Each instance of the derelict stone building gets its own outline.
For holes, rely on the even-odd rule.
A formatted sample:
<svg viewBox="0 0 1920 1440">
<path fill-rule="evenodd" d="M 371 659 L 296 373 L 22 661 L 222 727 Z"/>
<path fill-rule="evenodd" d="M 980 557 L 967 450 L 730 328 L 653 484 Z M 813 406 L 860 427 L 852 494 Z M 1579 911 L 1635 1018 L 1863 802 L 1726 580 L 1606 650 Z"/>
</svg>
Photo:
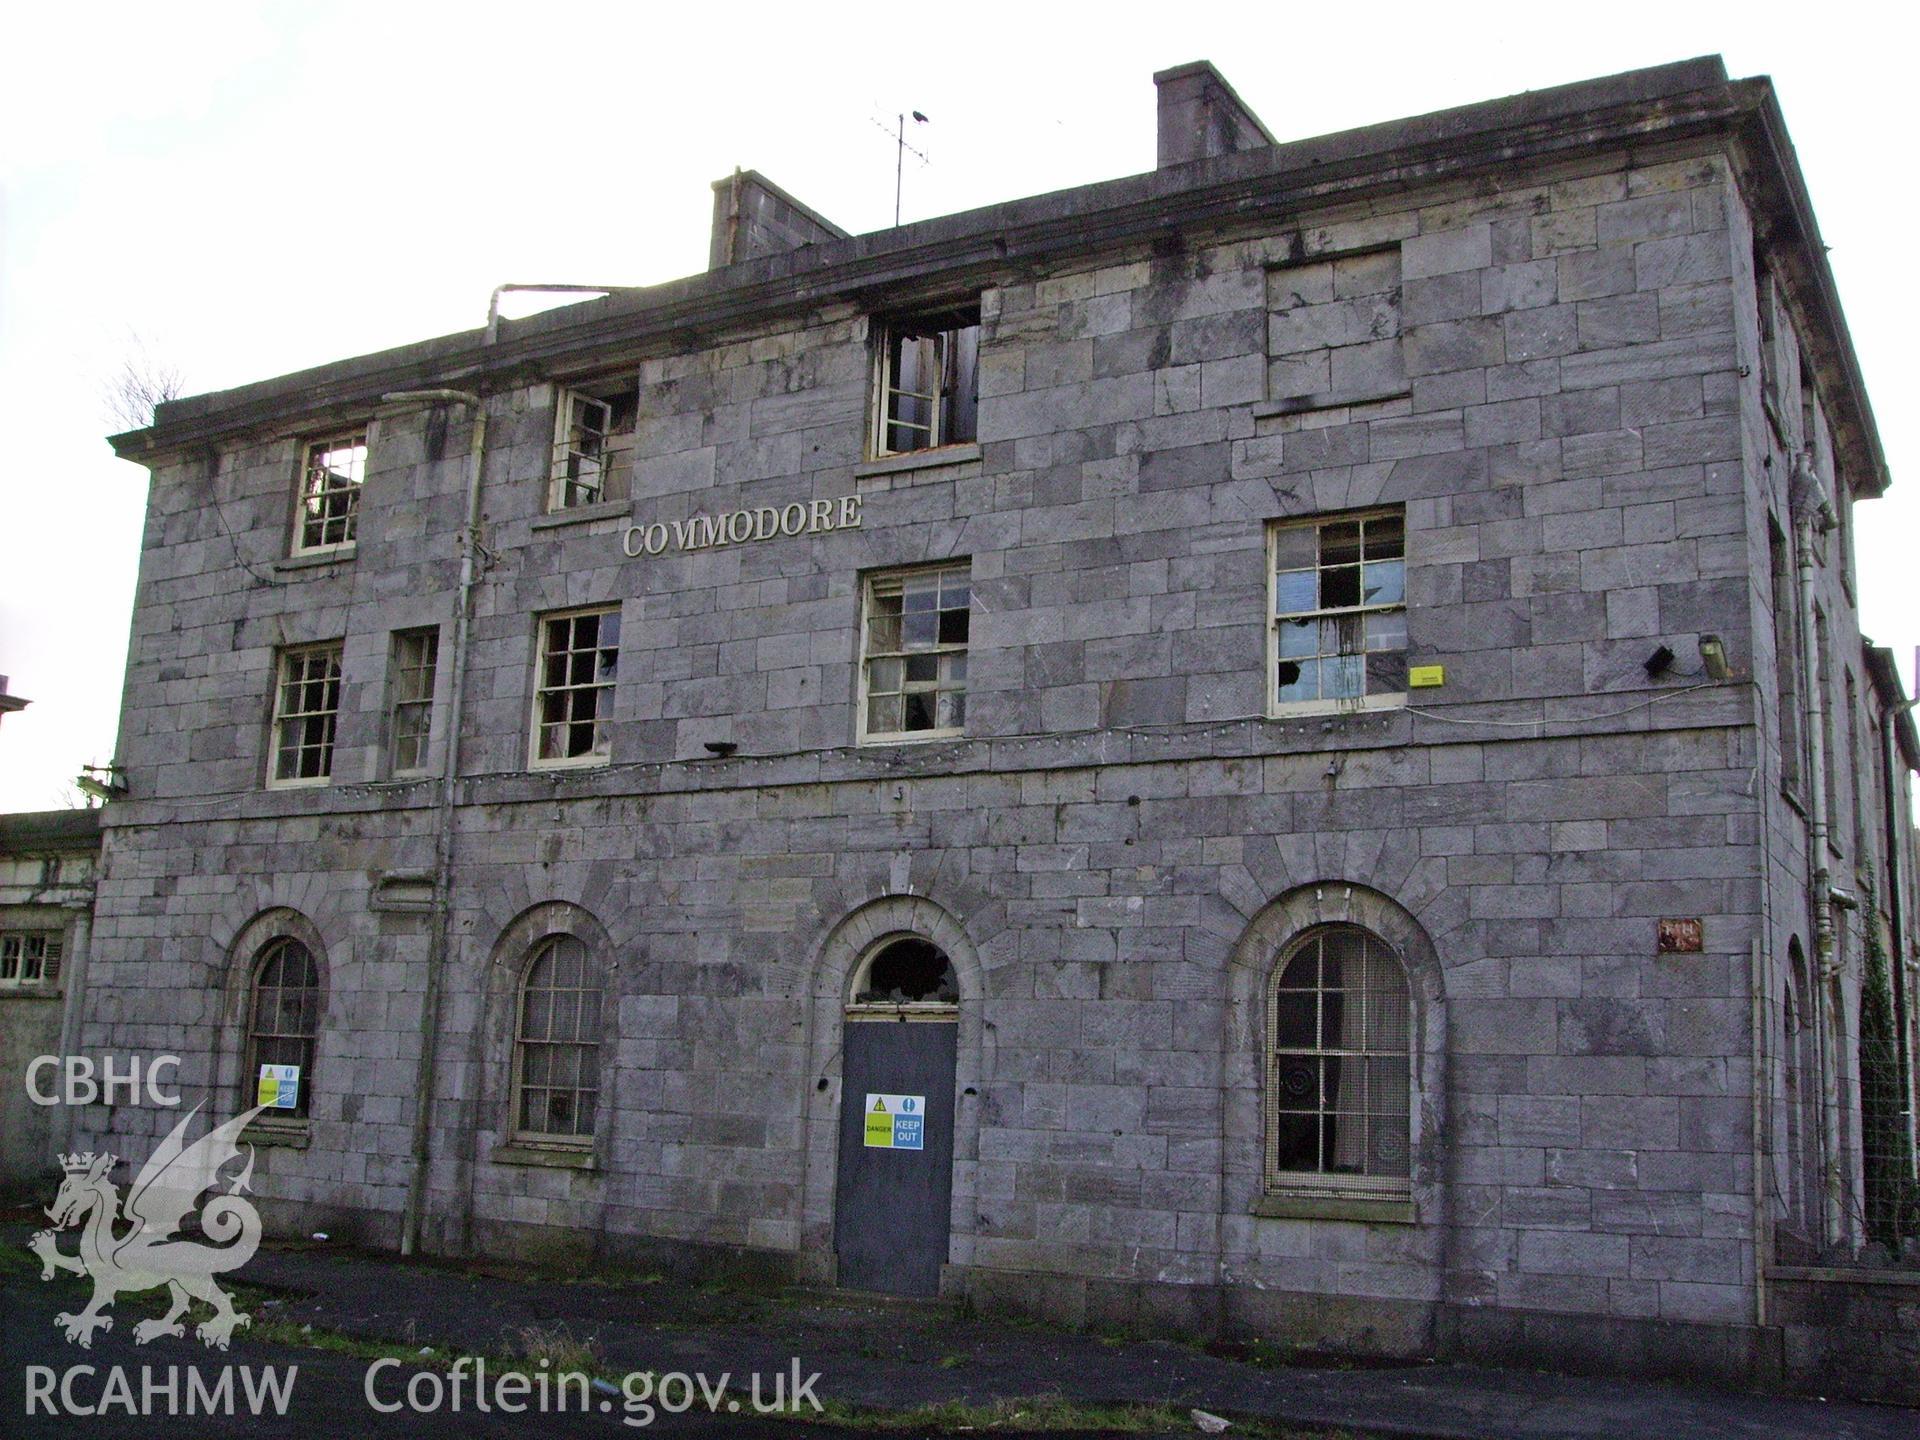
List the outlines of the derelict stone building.
<svg viewBox="0 0 1920 1440">
<path fill-rule="evenodd" d="M 1382 1351 L 1511 1353 L 1765 1377 L 1809 1371 L 1897 1308 L 1900 1281 L 1831 1269 L 1884 1229 L 1889 1160 L 1870 1143 L 1910 1127 L 1913 921 L 1905 777 L 1916 750 L 1891 659 L 1860 640 L 1850 568 L 1854 508 L 1889 482 L 1863 386 L 1772 89 L 1704 59 L 1299 143 L 1278 144 L 1206 64 L 1162 73 L 1154 173 L 852 237 L 751 172 L 718 184 L 710 272 L 163 407 L 116 448 L 153 471 L 119 756 L 130 791 L 106 810 L 87 1048 L 177 1052 L 223 1114 L 268 1099 L 254 1180 L 268 1223 L 429 1250 L 752 1256 L 816 1280 Z M 144 1143 L 171 1115 L 90 1111 L 93 1144 Z M 1899 1066 L 1863 1110 L 1863 1021 Z M 1842 1284 L 1859 1334 L 1816 1325 Z"/>
</svg>

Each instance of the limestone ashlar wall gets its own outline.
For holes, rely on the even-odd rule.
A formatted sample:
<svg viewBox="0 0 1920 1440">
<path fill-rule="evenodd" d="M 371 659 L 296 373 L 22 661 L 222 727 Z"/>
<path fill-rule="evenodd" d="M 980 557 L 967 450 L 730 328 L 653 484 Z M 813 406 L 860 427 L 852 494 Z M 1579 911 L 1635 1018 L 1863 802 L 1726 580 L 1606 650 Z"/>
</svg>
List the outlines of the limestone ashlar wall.
<svg viewBox="0 0 1920 1440">
<path fill-rule="evenodd" d="M 870 326 L 851 306 L 642 366 L 632 515 L 540 524 L 552 391 L 533 384 L 492 401 L 486 570 L 478 598 L 449 985 L 430 1233 L 444 1247 L 464 1234 L 589 1232 L 819 1252 L 831 1230 L 806 1177 L 833 1157 L 806 1140 L 839 1072 L 805 1024 L 823 937 L 862 903 L 911 890 L 954 917 L 980 960 L 978 1094 L 964 1097 L 953 1259 L 986 1271 L 1045 1272 L 1068 1312 L 1115 1282 L 1376 1299 L 1403 1341 L 1434 1303 L 1737 1323 L 1751 1314 L 1748 955 L 1761 913 L 1750 692 L 1644 677 L 1646 654 L 1715 630 L 1741 664 L 1753 651 L 1725 169 L 1713 158 L 1661 156 L 1356 212 L 1315 215 L 986 288 L 979 449 L 919 467 L 861 465 Z M 448 617 L 467 421 L 456 407 L 379 416 L 355 561 L 281 571 L 297 439 L 275 439 L 157 477 L 129 684 L 126 747 L 137 799 L 118 803 L 95 973 L 108 994 L 89 1042 L 123 1046 L 147 1014 L 216 1076 L 228 946 L 269 905 L 299 909 L 322 933 L 329 987 L 309 1147 L 274 1151 L 255 1177 L 263 1196 L 312 1211 L 398 1212 L 418 1034 L 423 922 L 371 908 L 376 874 L 430 863 L 425 787 L 376 788 L 386 632 Z M 1414 1226 L 1255 1217 L 1261 1138 L 1244 1120 L 1259 1066 L 1233 1016 L 1234 955 L 1258 915 L 1296 890 L 1351 885 L 1406 916 L 1430 947 L 1443 1088 L 1422 1141 Z M 1448 672 L 1409 712 L 1265 720 L 1265 527 L 1276 518 L 1402 504 L 1408 521 L 1410 659 Z M 533 907 L 559 902 L 592 914 L 615 968 L 605 1127 L 593 1172 L 501 1164 L 500 936 Z M 864 569 L 967 556 L 974 580 L 968 739 L 894 750 L 852 747 L 859 576 Z M 525 772 L 536 612 L 604 602 L 624 612 L 612 764 L 559 777 Z M 333 788 L 261 792 L 273 646 L 346 635 L 348 697 Z M 1277 270 L 1301 269 L 1303 304 L 1336 306 L 1346 258 L 1397 255 L 1399 289 L 1299 323 L 1369 347 L 1317 401 L 1270 392 Z M 620 554 L 625 524 L 860 494 L 860 529 L 639 560 Z M 1703 954 L 1655 956 L 1660 917 L 1702 918 Z M 708 739 L 735 740 L 735 760 L 702 760 Z"/>
</svg>

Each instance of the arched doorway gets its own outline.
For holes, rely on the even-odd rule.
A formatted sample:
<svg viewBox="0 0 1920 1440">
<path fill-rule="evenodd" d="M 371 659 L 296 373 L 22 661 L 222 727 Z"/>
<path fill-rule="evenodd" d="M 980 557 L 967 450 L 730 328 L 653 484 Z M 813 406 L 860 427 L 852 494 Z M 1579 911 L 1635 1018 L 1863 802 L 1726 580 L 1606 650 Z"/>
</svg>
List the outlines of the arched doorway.
<svg viewBox="0 0 1920 1440">
<path fill-rule="evenodd" d="M 954 966 L 941 948 L 920 935 L 895 933 L 876 939 L 853 969 L 843 1008 L 843 1051 L 834 1232 L 838 1283 L 848 1288 L 906 1295 L 936 1295 L 949 1244 L 954 1127 L 953 1123 L 959 991 Z"/>
</svg>

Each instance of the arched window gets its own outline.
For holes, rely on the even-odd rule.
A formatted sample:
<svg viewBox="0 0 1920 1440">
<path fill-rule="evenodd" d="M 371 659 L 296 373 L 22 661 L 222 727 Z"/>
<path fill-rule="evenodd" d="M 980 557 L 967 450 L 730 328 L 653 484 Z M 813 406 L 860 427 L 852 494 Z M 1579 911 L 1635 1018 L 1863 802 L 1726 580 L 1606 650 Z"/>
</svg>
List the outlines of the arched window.
<svg viewBox="0 0 1920 1440">
<path fill-rule="evenodd" d="M 1407 972 L 1385 942 L 1356 926 L 1340 924 L 1313 930 L 1282 957 L 1274 972 L 1268 1003 L 1267 1186 L 1271 1190 L 1349 1191 L 1359 1195 L 1405 1195 L 1410 1185 L 1412 1090 L 1411 1006 Z"/>
<path fill-rule="evenodd" d="M 520 984 L 515 1049 L 514 1124 L 517 1134 L 530 1137 L 590 1140 L 594 1133 L 599 1085 L 598 1054 L 601 1025 L 602 982 L 599 969 L 582 941 L 570 935 L 552 935 L 538 943 L 529 959 Z"/>
<path fill-rule="evenodd" d="M 858 968 L 851 986 L 851 1003 L 856 1006 L 955 1006 L 960 998 L 955 969 L 946 954 L 930 941 L 914 935 L 895 936 L 873 949 Z"/>
<path fill-rule="evenodd" d="M 246 1063 L 242 1078 L 243 1099 L 248 1108 L 274 1096 L 268 1114 L 276 1118 L 305 1118 L 309 1113 L 313 1079 L 315 1040 L 320 1004 L 320 974 L 313 953 L 299 940 L 283 936 L 270 940 L 260 951 L 253 966 L 249 998 Z M 264 1066 L 293 1067 L 292 1104 L 285 1104 L 287 1081 L 284 1071 L 276 1070 L 270 1091 L 262 1091 L 262 1070 Z"/>
</svg>

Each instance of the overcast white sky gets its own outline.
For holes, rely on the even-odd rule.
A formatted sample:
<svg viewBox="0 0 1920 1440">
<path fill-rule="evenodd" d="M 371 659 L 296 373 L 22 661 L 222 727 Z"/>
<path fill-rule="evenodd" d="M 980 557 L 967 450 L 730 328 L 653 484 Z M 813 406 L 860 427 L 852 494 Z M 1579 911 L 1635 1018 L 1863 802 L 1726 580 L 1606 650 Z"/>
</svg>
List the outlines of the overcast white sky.
<svg viewBox="0 0 1920 1440">
<path fill-rule="evenodd" d="M 1920 481 L 1906 463 L 1914 451 L 1913 235 L 1911 35 L 1893 7 L 1842 4 L 1370 5 L 856 5 L 330 4 L 23 6 L 7 23 L 9 71 L 0 104 L 0 669 L 33 706 L 6 719 L 0 741 L 0 811 L 57 807 L 81 764 L 112 756 L 147 473 L 110 455 L 101 387 L 141 337 L 197 394 L 480 324 L 491 288 L 504 280 L 650 284 L 704 268 L 712 180 L 741 165 L 758 169 L 855 232 L 891 223 L 894 113 L 919 108 L 933 120 L 914 135 L 933 159 L 906 172 L 908 220 L 1144 170 L 1153 166 L 1153 70 L 1211 58 L 1281 139 L 1297 138 L 1699 54 L 1721 52 L 1733 74 L 1774 76 L 1825 233 L 1897 483 L 1889 498 L 1858 511 L 1866 630 L 1907 660 L 1920 636 L 1912 547 Z"/>
</svg>

